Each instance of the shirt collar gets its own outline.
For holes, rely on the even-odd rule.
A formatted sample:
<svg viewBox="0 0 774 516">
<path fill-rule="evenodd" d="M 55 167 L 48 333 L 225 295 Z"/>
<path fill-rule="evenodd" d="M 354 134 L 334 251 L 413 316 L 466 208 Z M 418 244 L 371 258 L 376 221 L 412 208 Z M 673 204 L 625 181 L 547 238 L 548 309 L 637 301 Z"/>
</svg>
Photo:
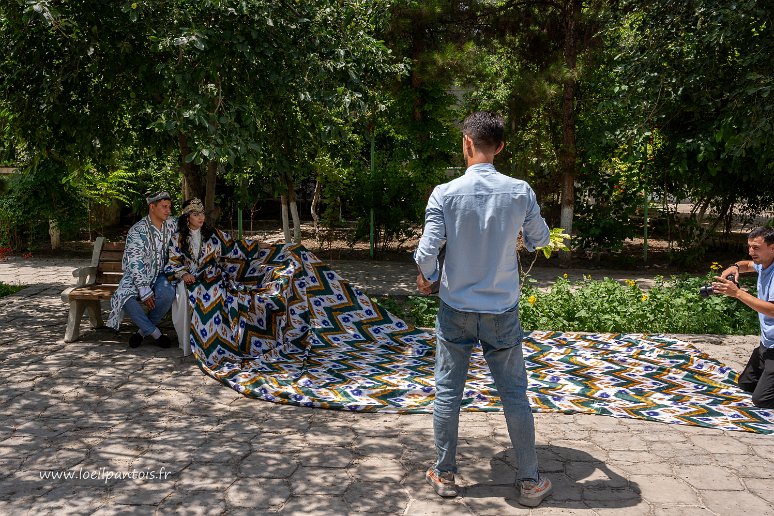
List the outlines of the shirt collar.
<svg viewBox="0 0 774 516">
<path fill-rule="evenodd" d="M 492 163 L 480 163 L 479 164 L 475 164 L 467 168 L 465 172 L 466 174 L 470 172 L 481 173 L 496 173 L 497 171 Z"/>
</svg>

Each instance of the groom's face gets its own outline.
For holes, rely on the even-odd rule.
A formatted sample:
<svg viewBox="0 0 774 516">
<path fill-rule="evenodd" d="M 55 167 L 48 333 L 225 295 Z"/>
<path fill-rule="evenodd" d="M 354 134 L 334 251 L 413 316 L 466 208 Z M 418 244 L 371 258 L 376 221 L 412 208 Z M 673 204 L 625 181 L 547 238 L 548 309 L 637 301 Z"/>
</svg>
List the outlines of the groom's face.
<svg viewBox="0 0 774 516">
<path fill-rule="evenodd" d="M 167 200 L 162 200 L 155 203 L 150 204 L 149 209 L 151 214 L 160 220 L 164 221 L 168 218 L 171 213 L 171 201 Z"/>
</svg>

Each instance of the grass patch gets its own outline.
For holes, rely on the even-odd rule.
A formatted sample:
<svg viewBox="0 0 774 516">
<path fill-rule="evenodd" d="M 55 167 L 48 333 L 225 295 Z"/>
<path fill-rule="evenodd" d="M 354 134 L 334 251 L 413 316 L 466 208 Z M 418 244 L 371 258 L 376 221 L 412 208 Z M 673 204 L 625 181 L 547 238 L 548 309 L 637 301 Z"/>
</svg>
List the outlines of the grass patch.
<svg viewBox="0 0 774 516">
<path fill-rule="evenodd" d="M 559 277 L 549 290 L 538 290 L 528 281 L 523 289 L 520 302 L 520 319 L 525 330 L 579 331 L 586 332 L 751 335 L 760 332 L 757 312 L 730 298 L 718 295 L 702 298 L 699 293 L 699 287 L 712 281 L 712 274 L 699 277 L 686 277 L 657 278 L 653 287 L 645 292 L 632 281 L 621 283 L 611 279 L 593 280 L 589 277 L 575 283 Z M 416 326 L 433 327 L 438 308 L 438 298 L 418 296 L 379 298 L 379 303 L 391 312 Z M 755 276 L 743 277 L 743 287 L 755 294 Z"/>
<path fill-rule="evenodd" d="M 8 285 L 4 283 L 0 282 L 0 297 L 11 295 L 25 288 L 25 286 L 17 285 Z"/>
</svg>

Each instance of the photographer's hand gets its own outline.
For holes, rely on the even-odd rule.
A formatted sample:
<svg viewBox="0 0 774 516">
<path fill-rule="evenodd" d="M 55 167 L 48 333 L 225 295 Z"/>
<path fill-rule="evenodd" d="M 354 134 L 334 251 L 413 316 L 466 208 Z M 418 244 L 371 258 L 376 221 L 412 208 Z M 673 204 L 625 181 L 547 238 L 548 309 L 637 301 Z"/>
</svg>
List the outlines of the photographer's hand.
<svg viewBox="0 0 774 516">
<path fill-rule="evenodd" d="M 734 280 L 738 285 L 739 281 L 740 268 L 736 265 L 732 265 L 723 270 L 719 277 L 723 278 L 727 278 L 730 274 L 734 276 Z"/>
<path fill-rule="evenodd" d="M 737 298 L 739 293 L 742 291 L 736 282 L 724 278 L 734 272 L 728 270 L 736 268 L 730 268 L 723 272 L 723 276 L 716 276 L 715 280 L 712 284 L 713 291 L 716 293 L 725 295 L 729 297 Z M 738 278 L 738 273 L 736 277 Z"/>
</svg>

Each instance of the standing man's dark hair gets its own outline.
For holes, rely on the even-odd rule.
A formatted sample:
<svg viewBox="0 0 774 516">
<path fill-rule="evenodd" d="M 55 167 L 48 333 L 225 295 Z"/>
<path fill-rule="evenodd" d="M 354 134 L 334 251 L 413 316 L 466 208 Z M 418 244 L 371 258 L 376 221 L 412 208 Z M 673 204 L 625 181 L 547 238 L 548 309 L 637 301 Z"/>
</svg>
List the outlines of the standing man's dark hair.
<svg viewBox="0 0 774 516">
<path fill-rule="evenodd" d="M 518 257 L 516 251 L 519 232 L 523 231 L 525 246 L 530 250 L 550 243 L 550 232 L 540 212 L 534 192 L 526 182 L 500 174 L 493 165 L 494 156 L 503 149 L 504 122 L 500 115 L 486 110 L 468 115 L 463 124 L 462 150 L 468 167 L 463 176 L 436 187 L 428 201 L 424 232 L 414 256 L 420 270 L 416 283 L 422 293 L 428 294 L 434 281 L 441 277 L 439 296 L 441 300 L 436 326 L 435 403 L 432 411 L 437 461 L 426 473 L 426 479 L 440 496 L 451 497 L 458 495 L 455 479 L 460 407 L 473 347 L 480 343 L 503 405 L 507 426 L 518 464 L 518 499 L 520 504 L 532 507 L 539 505 L 552 489 L 551 482 L 539 474 L 535 447 L 534 422 L 527 396 L 527 376 L 521 345 L 523 335 L 518 314 L 519 280 Z M 446 244 L 446 257 L 442 267 L 438 263 L 439 250 Z"/>
<path fill-rule="evenodd" d="M 747 364 L 739 376 L 738 385 L 742 390 L 752 393 L 752 401 L 754 405 L 763 408 L 774 409 L 774 228 L 760 227 L 751 231 L 748 236 L 748 251 L 752 260 L 737 261 L 723 271 L 713 284 L 713 291 L 736 299 L 758 312 L 760 327 L 760 344 L 752 353 Z M 757 297 L 738 287 L 739 273 L 758 272 Z M 726 279 L 729 275 L 733 275 L 734 281 Z"/>
<path fill-rule="evenodd" d="M 479 149 L 494 149 L 504 142 L 504 120 L 499 114 L 489 111 L 479 111 L 471 114 L 464 119 L 462 129 L 463 135 L 468 136 L 472 140 L 474 145 Z"/>
</svg>

